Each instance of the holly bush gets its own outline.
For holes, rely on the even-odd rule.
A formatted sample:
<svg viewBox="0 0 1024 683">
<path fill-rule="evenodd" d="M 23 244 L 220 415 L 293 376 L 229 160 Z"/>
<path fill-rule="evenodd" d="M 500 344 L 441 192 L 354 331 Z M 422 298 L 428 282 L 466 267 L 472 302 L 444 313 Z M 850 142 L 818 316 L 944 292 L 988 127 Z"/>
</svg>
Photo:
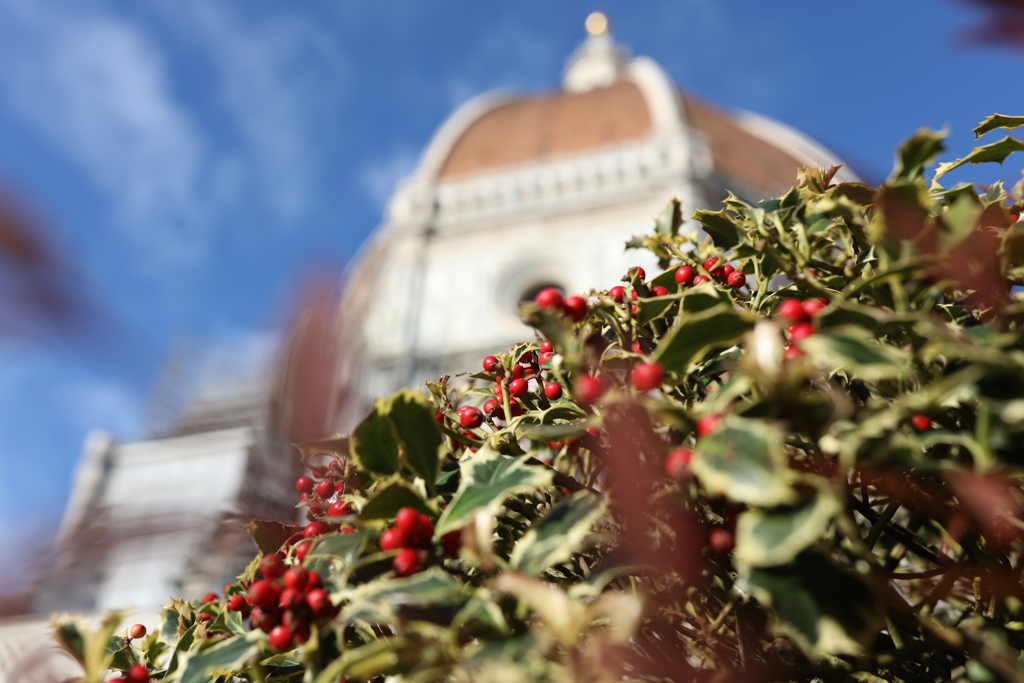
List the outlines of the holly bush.
<svg viewBox="0 0 1024 683">
<path fill-rule="evenodd" d="M 197 604 L 177 600 L 164 607 L 161 628 L 147 635 L 117 632 L 120 615 L 110 615 L 97 631 L 70 619 L 57 624 L 56 637 L 84 665 L 87 681 L 99 681 L 113 668 L 130 680 L 255 682 L 623 680 L 726 681 L 1024 681 L 1024 603 L 1021 500 L 1024 475 L 1024 235 L 1022 183 L 943 187 L 938 180 L 957 166 L 1002 160 L 1024 145 L 1009 134 L 955 162 L 931 166 L 943 149 L 943 134 L 923 129 L 899 148 L 893 173 L 882 186 L 832 182 L 836 169 L 801 170 L 796 188 L 757 204 L 730 195 L 720 211 L 697 211 L 687 223 L 675 201 L 656 219 L 653 232 L 627 245 L 655 253 L 662 273 L 631 269 L 621 285 L 579 297 L 546 290 L 521 311 L 538 338 L 483 359 L 481 371 L 379 399 L 351 435 L 297 445 L 312 474 L 295 482 L 310 521 L 306 527 L 254 521 L 249 527 L 259 553 L 238 580 Z M 1024 126 L 1024 117 L 992 116 L 976 129 L 977 136 Z"/>
</svg>

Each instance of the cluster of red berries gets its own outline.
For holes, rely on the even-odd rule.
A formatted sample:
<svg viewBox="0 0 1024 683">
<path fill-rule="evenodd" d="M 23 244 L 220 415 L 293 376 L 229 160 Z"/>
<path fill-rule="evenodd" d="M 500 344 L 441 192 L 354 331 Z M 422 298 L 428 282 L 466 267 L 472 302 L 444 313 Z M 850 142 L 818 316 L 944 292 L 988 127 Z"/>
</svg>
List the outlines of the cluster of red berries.
<svg viewBox="0 0 1024 683">
<path fill-rule="evenodd" d="M 430 519 L 426 514 L 418 513 L 413 507 L 403 507 L 397 513 L 394 519 L 394 526 L 388 527 L 381 535 L 379 543 L 381 550 L 386 551 L 399 550 L 393 561 L 394 572 L 399 576 L 409 576 L 420 571 L 424 562 L 428 557 L 433 542 L 434 528 Z M 448 555 L 453 556 L 458 552 L 460 541 L 460 534 L 456 531 L 447 534 L 440 539 L 441 544 Z"/>
<path fill-rule="evenodd" d="M 329 620 L 337 611 L 323 587 L 320 575 L 299 565 L 288 568 L 279 553 L 264 556 L 259 567 L 263 578 L 254 581 L 249 588 L 247 597 L 240 594 L 230 596 L 227 609 L 249 615 L 252 628 L 259 628 L 267 633 L 270 647 L 276 651 L 290 650 L 297 643 L 305 643 L 309 637 L 311 623 Z"/>
<path fill-rule="evenodd" d="M 539 291 L 535 298 L 535 303 L 540 308 L 559 312 L 574 322 L 580 322 L 585 318 L 588 308 L 586 301 L 583 297 L 576 295 L 571 295 L 563 298 L 559 289 L 554 287 L 547 287 Z"/>
<path fill-rule="evenodd" d="M 704 269 L 711 277 L 696 273 L 692 266 L 682 265 L 678 267 L 675 273 L 675 281 L 681 286 L 698 285 L 713 279 L 723 284 L 727 284 L 735 289 L 742 288 L 746 283 L 746 274 L 742 271 L 729 264 L 719 265 L 720 257 L 715 256 L 707 258 L 703 265 Z"/>
<path fill-rule="evenodd" d="M 303 560 L 311 544 L 310 539 L 320 536 L 332 530 L 337 530 L 343 533 L 353 533 L 352 529 L 343 525 L 340 519 L 352 513 L 352 509 L 349 503 L 340 499 L 345 489 L 341 474 L 341 464 L 333 460 L 327 468 L 312 468 L 312 474 L 320 481 L 308 476 L 299 477 L 295 483 L 296 490 L 301 493 L 301 500 L 309 501 L 307 515 L 308 523 L 300 534 L 288 539 L 287 546 L 297 544 L 295 555 L 299 562 Z"/>
<path fill-rule="evenodd" d="M 803 300 L 789 298 L 782 301 L 777 310 L 777 315 L 786 325 L 786 329 L 789 334 L 789 344 L 784 352 L 787 359 L 797 358 L 803 355 L 799 348 L 794 345 L 798 342 L 811 336 L 816 332 L 812 321 L 827 305 L 827 301 L 822 298 L 814 298 Z"/>
</svg>

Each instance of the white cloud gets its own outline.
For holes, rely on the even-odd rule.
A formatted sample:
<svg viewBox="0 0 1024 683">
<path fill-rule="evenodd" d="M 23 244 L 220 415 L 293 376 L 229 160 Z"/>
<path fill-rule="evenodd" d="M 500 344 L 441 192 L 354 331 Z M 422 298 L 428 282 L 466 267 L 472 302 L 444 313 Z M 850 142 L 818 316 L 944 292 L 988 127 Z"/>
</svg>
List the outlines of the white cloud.
<svg viewBox="0 0 1024 683">
<path fill-rule="evenodd" d="M 11 109 L 51 145 L 82 169 L 94 186 L 113 201 L 117 217 L 132 241 L 147 248 L 150 255 L 162 260 L 194 261 L 202 252 L 201 214 L 197 194 L 206 146 L 200 131 L 170 93 L 165 62 L 157 49 L 136 26 L 102 12 L 62 3 L 58 6 L 26 0 L 0 1 L 0 81 Z"/>
</svg>

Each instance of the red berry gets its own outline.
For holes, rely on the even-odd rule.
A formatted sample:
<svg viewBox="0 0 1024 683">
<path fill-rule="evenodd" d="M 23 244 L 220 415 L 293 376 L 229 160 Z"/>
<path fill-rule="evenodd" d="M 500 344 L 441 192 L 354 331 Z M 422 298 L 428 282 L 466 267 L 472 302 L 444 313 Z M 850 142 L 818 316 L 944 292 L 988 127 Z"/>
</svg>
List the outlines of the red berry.
<svg viewBox="0 0 1024 683">
<path fill-rule="evenodd" d="M 703 275 L 697 275 L 693 280 L 693 285 L 699 285 L 710 281 L 710 278 Z"/>
<path fill-rule="evenodd" d="M 294 555 L 296 559 L 300 562 L 304 560 L 310 549 L 312 544 L 310 541 L 303 541 L 295 547 Z"/>
<path fill-rule="evenodd" d="M 149 679 L 149 675 L 147 667 L 140 663 L 135 663 L 125 673 L 124 683 L 148 683 Z"/>
<path fill-rule="evenodd" d="M 727 281 L 729 285 L 736 289 L 742 288 L 746 283 L 746 274 L 742 271 L 736 271 L 729 274 Z"/>
<path fill-rule="evenodd" d="M 802 302 L 802 309 L 808 318 L 813 318 L 823 309 L 827 306 L 827 301 L 820 298 L 812 298 Z"/>
<path fill-rule="evenodd" d="M 630 294 L 633 301 L 637 301 L 639 297 L 638 296 L 637 292 L 635 289 L 631 290 L 630 289 Z"/>
<path fill-rule="evenodd" d="M 305 538 L 311 538 L 322 535 L 326 532 L 326 528 L 321 522 L 311 522 L 305 526 L 302 533 Z"/>
<path fill-rule="evenodd" d="M 303 476 L 298 478 L 295 483 L 295 487 L 297 491 L 308 494 L 312 493 L 314 486 L 313 479 L 307 476 Z"/>
<path fill-rule="evenodd" d="M 281 558 L 276 554 L 266 555 L 260 565 L 260 568 L 265 578 L 270 579 L 275 579 L 283 575 L 287 568 Z"/>
<path fill-rule="evenodd" d="M 717 430 L 718 427 L 721 421 L 721 416 L 714 414 L 704 416 L 698 419 L 696 425 L 695 430 L 698 437 L 706 436 Z"/>
<path fill-rule="evenodd" d="M 279 605 L 282 609 L 289 610 L 301 610 L 305 605 L 305 593 L 304 589 L 298 589 L 291 587 L 283 589 L 279 599 Z"/>
<path fill-rule="evenodd" d="M 304 590 L 309 579 L 309 574 L 308 570 L 300 566 L 296 566 L 288 569 L 283 576 L 283 583 L 285 587 L 300 590 Z"/>
<path fill-rule="evenodd" d="M 536 295 L 535 302 L 540 308 L 549 309 L 555 309 L 561 306 L 562 302 L 562 295 L 558 288 L 552 287 L 548 287 L 543 289 Z"/>
<path fill-rule="evenodd" d="M 444 414 L 439 410 L 438 410 L 435 415 L 435 421 L 441 424 L 444 424 L 445 418 L 444 419 Z"/>
<path fill-rule="evenodd" d="M 322 587 L 322 581 L 321 577 L 319 573 L 314 571 L 309 571 L 306 586 L 306 590 L 308 591 L 313 589 Z"/>
<path fill-rule="evenodd" d="M 527 380 L 521 378 L 513 380 L 509 384 L 509 392 L 512 397 L 522 397 L 528 393 L 528 384 Z"/>
<path fill-rule="evenodd" d="M 549 361 L 554 355 L 552 352 L 545 352 L 540 354 L 539 361 L 540 364 L 543 365 Z"/>
<path fill-rule="evenodd" d="M 351 528 L 344 527 L 339 529 L 339 533 L 344 534 L 354 534 L 355 530 Z"/>
<path fill-rule="evenodd" d="M 596 403 L 604 393 L 605 389 L 604 382 L 598 378 L 591 375 L 583 375 L 575 382 L 574 394 L 577 400 L 585 405 L 590 405 Z"/>
<path fill-rule="evenodd" d="M 478 409 L 467 405 L 459 410 L 460 423 L 463 428 L 470 429 L 478 428 L 483 422 L 484 418 L 482 412 Z M 517 381 L 523 380 L 515 380 L 513 384 Z"/>
<path fill-rule="evenodd" d="M 488 416 L 492 417 L 497 414 L 500 408 L 500 405 L 497 400 L 489 399 L 483 405 L 483 412 Z"/>
<path fill-rule="evenodd" d="M 512 367 L 511 378 L 513 379 L 517 379 L 523 376 L 525 371 L 522 365 L 517 364 Z"/>
<path fill-rule="evenodd" d="M 798 347 L 794 346 L 790 346 L 785 349 L 784 354 L 784 359 L 789 360 L 796 359 L 802 357 L 804 354 Z"/>
<path fill-rule="evenodd" d="M 128 631 L 128 635 L 130 639 L 140 639 L 145 637 L 147 633 L 147 630 L 145 626 L 141 624 L 133 624 Z"/>
<path fill-rule="evenodd" d="M 544 388 L 544 393 L 547 398 L 551 400 L 556 400 L 562 397 L 562 386 L 554 381 L 545 383 Z"/>
<path fill-rule="evenodd" d="M 499 365 L 499 361 L 496 357 L 492 356 L 488 356 L 483 359 L 482 365 L 485 371 L 490 373 L 495 372 Z"/>
<path fill-rule="evenodd" d="M 651 289 L 652 296 L 657 297 L 661 297 L 666 296 L 669 292 L 667 288 L 660 286 L 656 286 Z"/>
<path fill-rule="evenodd" d="M 729 264 L 726 264 L 720 268 L 720 277 L 725 280 L 728 280 L 729 276 L 736 270 L 735 267 Z"/>
<path fill-rule="evenodd" d="M 456 556 L 461 545 L 461 531 L 452 531 L 442 536 L 441 540 L 446 554 L 452 556 Z"/>
<path fill-rule="evenodd" d="M 245 596 L 239 594 L 235 594 L 228 599 L 227 608 L 230 611 L 236 611 L 245 613 L 249 611 L 249 603 Z"/>
<path fill-rule="evenodd" d="M 728 531 L 724 529 L 716 527 L 711 530 L 709 536 L 709 545 L 713 553 L 717 555 L 724 555 L 730 552 L 734 546 L 734 539 L 732 534 Z"/>
<path fill-rule="evenodd" d="M 791 343 L 795 343 L 814 335 L 814 328 L 812 324 L 808 323 L 800 323 L 795 325 L 794 325 L 791 331 Z"/>
<path fill-rule="evenodd" d="M 396 550 L 405 547 L 407 544 L 406 536 L 398 528 L 388 528 L 381 534 L 380 545 L 381 549 L 385 551 Z"/>
<path fill-rule="evenodd" d="M 644 281 L 646 277 L 646 273 L 642 267 L 637 266 L 630 269 L 629 273 L 634 273 L 639 281 Z"/>
<path fill-rule="evenodd" d="M 294 638 L 293 633 L 289 627 L 282 625 L 278 625 L 271 630 L 268 636 L 268 643 L 272 649 L 279 652 L 293 648 Z"/>
<path fill-rule="evenodd" d="M 788 323 L 794 324 L 806 321 L 808 318 L 800 300 L 792 298 L 782 300 L 777 312 L 778 316 Z"/>
<path fill-rule="evenodd" d="M 434 533 L 434 529 L 431 519 L 425 514 L 421 514 L 418 521 L 417 533 L 417 537 L 415 540 L 421 545 L 428 545 Z"/>
<path fill-rule="evenodd" d="M 710 273 L 718 262 L 720 257 L 715 257 L 710 257 L 706 259 L 703 265 L 704 269 Z"/>
<path fill-rule="evenodd" d="M 280 591 L 277 585 L 267 580 L 258 580 L 253 583 L 248 592 L 249 603 L 255 607 L 265 607 L 276 606 L 279 597 Z"/>
<path fill-rule="evenodd" d="M 333 606 L 326 591 L 318 588 L 310 591 L 307 596 L 306 601 L 310 609 L 314 616 L 319 617 L 328 616 L 333 610 Z"/>
<path fill-rule="evenodd" d="M 553 352 L 553 346 L 552 341 L 546 340 L 541 343 L 539 348 L 541 353 L 549 353 Z"/>
<path fill-rule="evenodd" d="M 931 420 L 927 416 L 920 414 L 914 414 L 911 419 L 911 423 L 916 430 L 923 431 L 929 429 L 931 426 Z"/>
<path fill-rule="evenodd" d="M 268 633 L 279 623 L 280 619 L 279 609 L 275 606 L 272 608 L 263 608 L 257 607 L 252 610 L 251 615 L 251 624 L 253 628 L 258 628 Z"/>
<path fill-rule="evenodd" d="M 565 298 L 563 302 L 563 308 L 570 319 L 574 322 L 580 322 L 586 316 L 587 308 L 586 302 L 581 296 L 574 295 Z"/>
<path fill-rule="evenodd" d="M 211 621 L 215 619 L 215 615 L 211 613 L 200 613 L 198 616 L 198 621 L 203 622 Z"/>
<path fill-rule="evenodd" d="M 210 592 L 204 596 L 202 600 L 202 604 L 207 604 L 218 601 L 218 594 Z"/>
<path fill-rule="evenodd" d="M 395 526 L 406 538 L 410 538 L 414 537 L 417 529 L 419 518 L 419 514 L 414 508 L 406 506 L 400 509 L 396 515 L 395 520 Z"/>
<path fill-rule="evenodd" d="M 334 483 L 330 481 L 321 481 L 316 485 L 315 489 L 318 496 L 322 499 L 326 500 L 333 496 L 335 489 Z"/>
<path fill-rule="evenodd" d="M 328 516 L 335 517 L 347 515 L 351 513 L 351 507 L 349 503 L 340 500 L 331 504 L 331 505 L 328 509 Z"/>
<path fill-rule="evenodd" d="M 659 386 L 664 373 L 663 366 L 659 363 L 655 362 L 653 363 L 641 363 L 635 366 L 631 374 L 631 380 L 633 384 L 639 391 L 646 392 L 651 390 Z"/>
<path fill-rule="evenodd" d="M 503 401 L 502 385 L 500 383 L 495 385 L 493 391 L 496 398 L 499 402 Z"/>
<path fill-rule="evenodd" d="M 393 566 L 397 575 L 402 576 L 408 576 L 417 573 L 420 569 L 420 561 L 417 551 L 407 548 L 400 551 L 393 561 Z"/>
<path fill-rule="evenodd" d="M 692 451 L 684 446 L 673 450 L 667 457 L 665 463 L 665 472 L 672 480 L 681 481 L 685 479 L 688 472 L 688 468 L 692 458 Z"/>
<path fill-rule="evenodd" d="M 687 285 L 691 283 L 694 277 L 694 271 L 692 267 L 684 265 L 676 269 L 675 278 L 676 283 L 682 285 Z"/>
<path fill-rule="evenodd" d="M 513 417 L 517 417 L 523 415 L 524 413 L 522 406 L 515 402 L 510 403 L 510 412 Z"/>
<path fill-rule="evenodd" d="M 624 299 L 625 295 L 625 288 L 622 286 L 615 286 L 608 290 L 608 293 L 613 299 L 616 303 L 622 303 Z"/>
<path fill-rule="evenodd" d="M 631 351 L 634 353 L 641 354 L 643 353 L 642 344 L 638 341 L 634 341 L 631 346 Z"/>
</svg>

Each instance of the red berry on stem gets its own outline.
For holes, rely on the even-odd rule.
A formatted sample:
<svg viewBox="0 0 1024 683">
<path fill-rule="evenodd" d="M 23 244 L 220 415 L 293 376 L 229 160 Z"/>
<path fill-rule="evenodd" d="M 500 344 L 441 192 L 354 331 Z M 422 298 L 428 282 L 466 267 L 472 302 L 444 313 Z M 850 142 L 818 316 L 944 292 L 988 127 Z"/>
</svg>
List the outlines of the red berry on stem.
<svg viewBox="0 0 1024 683">
<path fill-rule="evenodd" d="M 407 548 L 400 551 L 393 561 L 393 566 L 397 575 L 402 576 L 408 576 L 417 573 L 420 569 L 420 563 L 417 551 Z"/>
<path fill-rule="evenodd" d="M 406 506 L 400 509 L 395 517 L 395 526 L 406 538 L 410 538 L 414 536 L 418 525 L 419 518 L 419 514 L 414 508 Z"/>
<path fill-rule="evenodd" d="M 279 652 L 287 650 L 292 648 L 294 641 L 293 633 L 289 627 L 282 625 L 278 625 L 271 630 L 268 636 L 268 643 L 272 649 Z"/>
<path fill-rule="evenodd" d="M 798 323 L 806 321 L 808 318 L 801 301 L 793 298 L 782 300 L 777 312 L 778 316 L 788 323 Z"/>
<path fill-rule="evenodd" d="M 552 352 L 545 352 L 540 354 L 539 361 L 540 364 L 543 365 L 549 361 L 554 355 Z"/>
<path fill-rule="evenodd" d="M 495 372 L 499 366 L 499 361 L 496 357 L 492 356 L 488 356 L 483 359 L 482 365 L 483 369 L 487 372 Z"/>
<path fill-rule="evenodd" d="M 732 534 L 728 531 L 724 529 L 716 527 L 711 530 L 709 536 L 709 545 L 713 553 L 717 555 L 724 555 L 730 552 L 734 546 L 734 539 Z"/>
<path fill-rule="evenodd" d="M 328 509 L 328 516 L 335 517 L 351 514 L 351 508 L 350 504 L 344 501 L 335 501 Z"/>
<path fill-rule="evenodd" d="M 720 270 L 722 279 L 728 280 L 728 277 L 736 270 L 735 267 L 729 264 L 725 264 L 727 265 L 722 266 Z"/>
<path fill-rule="evenodd" d="M 202 604 L 208 604 L 214 602 L 218 600 L 218 594 L 210 592 L 204 596 L 202 600 Z"/>
<path fill-rule="evenodd" d="M 256 607 L 264 607 L 275 606 L 278 601 L 280 590 L 277 585 L 267 580 L 259 580 L 254 582 L 249 589 L 248 596 L 250 604 Z"/>
<path fill-rule="evenodd" d="M 696 425 L 695 430 L 698 437 L 704 437 L 716 431 L 721 421 L 721 417 L 719 415 L 714 414 L 704 416 L 698 419 Z"/>
<path fill-rule="evenodd" d="M 528 393 L 528 384 L 527 380 L 520 378 L 512 381 L 509 385 L 509 392 L 512 397 L 522 397 Z"/>
<path fill-rule="evenodd" d="M 270 579 L 275 579 L 283 575 L 287 568 L 281 558 L 275 554 L 265 556 L 260 565 L 260 568 L 265 578 Z"/>
<path fill-rule="evenodd" d="M 300 562 L 304 560 L 310 549 L 312 544 L 310 541 L 303 541 L 295 547 L 294 555 L 296 559 Z"/>
<path fill-rule="evenodd" d="M 313 492 L 314 484 L 313 479 L 307 476 L 303 476 L 298 478 L 295 483 L 295 487 L 297 491 L 308 494 Z"/>
<path fill-rule="evenodd" d="M 149 679 L 149 675 L 147 667 L 140 663 L 135 663 L 125 673 L 124 683 L 148 683 Z"/>
<path fill-rule="evenodd" d="M 282 609 L 289 610 L 299 610 L 305 606 L 305 591 L 296 588 L 288 587 L 283 590 L 279 599 L 279 605 Z"/>
<path fill-rule="evenodd" d="M 474 429 L 480 426 L 483 422 L 484 417 L 481 411 L 475 407 L 467 406 L 459 410 L 460 423 L 463 428 L 470 429 Z M 518 382 L 523 380 L 514 380 Z"/>
<path fill-rule="evenodd" d="M 551 400 L 556 400 L 562 397 L 562 386 L 554 381 L 545 383 L 544 388 L 544 393 L 547 398 Z"/>
<path fill-rule="evenodd" d="M 634 353 L 640 354 L 644 352 L 641 343 L 638 341 L 634 341 L 631 346 L 631 351 Z"/>
<path fill-rule="evenodd" d="M 693 280 L 693 285 L 699 285 L 710 281 L 710 279 L 703 275 L 697 275 Z"/>
<path fill-rule="evenodd" d="M 710 273 L 714 268 L 719 261 L 719 257 L 715 256 L 707 258 L 703 265 L 704 269 Z"/>
<path fill-rule="evenodd" d="M 729 274 L 727 281 L 729 285 L 736 289 L 743 287 L 746 283 L 746 274 L 742 271 L 736 271 Z"/>
<path fill-rule="evenodd" d="M 675 273 L 675 280 L 677 284 L 684 285 L 688 285 L 693 281 L 694 275 L 694 271 L 692 267 L 684 265 L 678 268 Z"/>
<path fill-rule="evenodd" d="M 923 431 L 929 429 L 931 426 L 931 420 L 927 416 L 920 414 L 914 414 L 911 419 L 911 423 L 916 430 Z"/>
<path fill-rule="evenodd" d="M 586 316 L 587 310 L 587 305 L 585 300 L 581 296 L 574 295 L 565 298 L 563 302 L 563 308 L 570 319 L 574 322 L 580 322 Z"/>
<path fill-rule="evenodd" d="M 311 522 L 305 526 L 302 533 L 305 538 L 311 538 L 322 535 L 326 532 L 326 528 L 321 522 Z"/>
<path fill-rule="evenodd" d="M 396 550 L 404 547 L 408 544 L 405 534 L 397 528 L 388 528 L 381 534 L 380 545 L 381 549 L 385 551 Z"/>
<path fill-rule="evenodd" d="M 684 446 L 673 450 L 667 457 L 665 463 L 665 472 L 672 480 L 681 481 L 685 479 L 688 473 L 689 465 L 692 459 L 692 451 Z"/>
<path fill-rule="evenodd" d="M 655 297 L 659 297 L 666 296 L 669 292 L 667 288 L 660 286 L 656 286 L 651 289 L 651 294 Z"/>
<path fill-rule="evenodd" d="M 493 416 L 499 412 L 500 406 L 497 400 L 493 399 L 488 399 L 483 405 L 483 412 L 488 416 Z"/>
<path fill-rule="evenodd" d="M 800 323 L 795 325 L 794 325 L 791 331 L 791 343 L 795 343 L 814 335 L 814 328 L 812 324 L 808 323 Z"/>
<path fill-rule="evenodd" d="M 247 612 L 249 609 L 249 603 L 245 596 L 239 594 L 235 594 L 230 597 L 227 604 L 227 610 L 232 611 Z"/>
<path fill-rule="evenodd" d="M 611 296 L 616 303 L 622 303 L 625 297 L 625 288 L 622 286 L 616 286 L 608 289 L 608 295 Z"/>
<path fill-rule="evenodd" d="M 456 556 L 461 545 L 461 531 L 452 531 L 442 536 L 441 540 L 446 554 L 452 556 Z"/>
<path fill-rule="evenodd" d="M 253 628 L 258 628 L 268 633 L 279 623 L 279 618 L 274 612 L 266 611 L 263 608 L 257 607 L 251 611 L 251 624 Z"/>
<path fill-rule="evenodd" d="M 140 639 L 145 637 L 147 633 L 147 630 L 145 626 L 141 624 L 135 624 L 130 627 L 128 631 L 128 635 L 130 639 Z"/>
<path fill-rule="evenodd" d="M 652 363 L 641 363 L 634 367 L 631 373 L 631 380 L 634 386 L 640 391 L 646 392 L 660 386 L 664 371 L 664 367 L 659 363 L 656 362 Z"/>
<path fill-rule="evenodd" d="M 562 295 L 558 288 L 552 287 L 548 287 L 543 289 L 536 295 L 535 302 L 537 306 L 547 309 L 554 309 L 560 307 L 562 303 Z"/>
<path fill-rule="evenodd" d="M 300 590 L 304 590 L 307 584 L 309 576 L 308 570 L 300 566 L 296 566 L 288 569 L 283 576 L 283 582 L 286 587 Z"/>
<path fill-rule="evenodd" d="M 604 382 L 598 378 L 591 375 L 583 375 L 577 379 L 574 389 L 574 395 L 577 400 L 585 405 L 590 405 L 596 403 L 604 393 L 605 389 Z"/>
<path fill-rule="evenodd" d="M 801 307 L 805 314 L 809 318 L 814 318 L 820 311 L 826 307 L 827 302 L 819 298 L 813 298 L 803 301 Z"/>
<path fill-rule="evenodd" d="M 636 277 L 641 281 L 644 281 L 646 277 L 646 273 L 642 267 L 637 266 L 630 269 L 629 273 L 635 273 Z"/>
<path fill-rule="evenodd" d="M 335 489 L 334 483 L 330 481 L 321 481 L 316 485 L 315 489 L 318 496 L 322 499 L 328 499 L 333 496 Z"/>
<path fill-rule="evenodd" d="M 511 377 L 514 379 L 517 379 L 523 376 L 525 371 L 522 365 L 517 364 L 512 367 Z"/>
<path fill-rule="evenodd" d="M 333 606 L 326 591 L 318 588 L 310 591 L 306 597 L 306 601 L 310 609 L 314 616 L 319 617 L 328 616 L 333 610 Z"/>
<path fill-rule="evenodd" d="M 540 344 L 540 353 L 549 353 L 553 352 L 553 346 L 552 341 L 546 340 Z"/>
</svg>

